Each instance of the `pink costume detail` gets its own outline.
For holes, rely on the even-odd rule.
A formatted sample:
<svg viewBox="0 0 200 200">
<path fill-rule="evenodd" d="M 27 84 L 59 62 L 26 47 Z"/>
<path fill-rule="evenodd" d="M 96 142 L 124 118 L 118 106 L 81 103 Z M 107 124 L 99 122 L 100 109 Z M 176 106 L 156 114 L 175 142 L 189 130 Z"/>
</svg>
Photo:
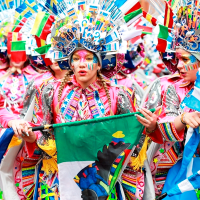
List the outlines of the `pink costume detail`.
<svg viewBox="0 0 200 200">
<path fill-rule="evenodd" d="M 12 115 L 11 114 L 19 115 L 22 108 L 22 103 L 26 88 L 29 82 L 35 77 L 39 75 L 29 64 L 28 66 L 22 69 L 22 74 L 19 74 L 16 72 L 12 74 L 7 78 L 1 82 L 0 86 L 1 90 L 0 99 L 0 122 L 3 127 L 7 127 L 7 123 L 12 119 Z M 0 70 L 0 77 L 4 75 L 7 71 L 3 69 L 4 70 Z"/>
</svg>

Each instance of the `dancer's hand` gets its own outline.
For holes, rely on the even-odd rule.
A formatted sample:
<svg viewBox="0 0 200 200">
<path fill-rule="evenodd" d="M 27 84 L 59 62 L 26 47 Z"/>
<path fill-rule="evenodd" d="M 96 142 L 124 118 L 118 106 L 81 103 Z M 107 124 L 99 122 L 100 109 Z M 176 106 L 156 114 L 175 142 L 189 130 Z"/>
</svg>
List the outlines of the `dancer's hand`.
<svg viewBox="0 0 200 200">
<path fill-rule="evenodd" d="M 198 112 L 192 112 L 190 113 L 185 113 L 183 117 L 183 122 L 190 126 L 190 127 L 195 128 L 199 127 L 200 125 L 200 113 Z"/>
<path fill-rule="evenodd" d="M 30 127 L 27 121 L 21 120 L 12 120 L 8 122 L 8 126 L 12 128 L 13 128 L 15 135 L 15 136 L 23 138 L 26 141 L 32 143 L 36 140 L 36 136 L 34 132 L 32 132 L 32 130 L 28 127 Z"/>
<path fill-rule="evenodd" d="M 150 111 L 144 108 L 139 109 L 138 111 L 145 116 L 143 117 L 142 117 L 138 115 L 137 116 L 137 120 L 147 128 L 150 132 L 155 130 L 157 125 L 158 113 L 161 107 L 157 107 L 155 112 L 153 113 Z"/>
</svg>

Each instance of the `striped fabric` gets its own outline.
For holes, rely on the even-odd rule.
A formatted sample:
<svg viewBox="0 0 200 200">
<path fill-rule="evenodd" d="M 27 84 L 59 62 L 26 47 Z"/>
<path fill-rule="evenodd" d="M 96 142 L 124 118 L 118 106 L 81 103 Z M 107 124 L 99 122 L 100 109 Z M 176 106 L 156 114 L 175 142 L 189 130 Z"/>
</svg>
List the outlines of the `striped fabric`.
<svg viewBox="0 0 200 200">
<path fill-rule="evenodd" d="M 166 141 L 172 141 L 176 142 L 178 141 L 182 141 L 182 138 L 179 137 L 178 133 L 177 133 L 173 122 L 168 122 L 164 123 L 160 123 L 160 125 L 158 122 L 158 126 L 162 134 Z"/>
</svg>

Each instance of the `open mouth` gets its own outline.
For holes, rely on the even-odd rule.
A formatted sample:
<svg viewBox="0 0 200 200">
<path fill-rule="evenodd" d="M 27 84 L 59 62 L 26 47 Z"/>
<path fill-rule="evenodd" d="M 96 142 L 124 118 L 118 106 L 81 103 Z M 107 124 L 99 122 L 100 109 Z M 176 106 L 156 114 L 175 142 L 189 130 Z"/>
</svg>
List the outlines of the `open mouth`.
<svg viewBox="0 0 200 200">
<path fill-rule="evenodd" d="M 183 78 L 184 77 L 186 76 L 186 72 L 180 72 L 180 74 Z"/>
<path fill-rule="evenodd" d="M 85 76 L 87 73 L 87 71 L 83 70 L 81 70 L 78 72 L 80 76 Z"/>
</svg>

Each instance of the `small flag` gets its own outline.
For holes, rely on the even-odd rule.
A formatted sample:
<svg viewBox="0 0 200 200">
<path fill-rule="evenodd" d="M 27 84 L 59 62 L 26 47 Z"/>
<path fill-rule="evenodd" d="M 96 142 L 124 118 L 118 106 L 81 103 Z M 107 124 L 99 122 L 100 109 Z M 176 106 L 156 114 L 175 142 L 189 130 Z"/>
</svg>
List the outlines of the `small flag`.
<svg viewBox="0 0 200 200">
<path fill-rule="evenodd" d="M 46 54 L 51 47 L 51 44 L 49 44 L 44 46 L 43 46 L 35 49 L 35 51 L 41 55 L 42 55 Z"/>
<path fill-rule="evenodd" d="M 122 33 L 121 37 L 124 38 L 122 39 L 127 41 L 132 39 L 133 38 L 137 37 L 141 38 L 141 36 L 142 30 L 137 30 L 133 29 L 129 31 L 127 31 Z"/>
<path fill-rule="evenodd" d="M 40 54 L 46 65 L 47 66 L 53 65 L 52 64 L 52 63 L 50 59 L 49 58 L 45 58 L 46 54 L 51 47 L 51 44 L 47 45 L 44 45 L 44 42 L 46 41 L 39 41 L 38 37 L 36 40 L 37 45 L 41 45 L 40 47 L 35 49 L 36 52 Z"/>
<path fill-rule="evenodd" d="M 54 16 L 44 12 L 39 11 L 37 15 L 35 21 L 34 25 L 31 31 L 31 34 L 34 35 L 38 36 L 41 39 L 46 40 L 47 36 L 51 31 L 50 30 L 51 27 L 53 22 L 55 21 Z"/>
<path fill-rule="evenodd" d="M 86 8 L 86 2 L 84 1 L 79 1 L 78 4 L 78 10 L 84 11 Z"/>
<path fill-rule="evenodd" d="M 141 8 L 137 10 L 132 12 L 131 12 L 128 14 L 124 16 L 124 19 L 128 27 L 129 26 L 133 23 L 133 22 L 142 17 L 143 13 L 142 15 L 142 9 Z"/>
<path fill-rule="evenodd" d="M 19 32 L 26 22 L 27 20 L 27 18 L 21 15 L 20 15 L 18 19 L 16 21 L 12 30 L 12 32 Z"/>
<path fill-rule="evenodd" d="M 57 5 L 57 0 L 44 0 L 46 1 L 45 6 L 55 14 L 57 15 L 58 14 Z"/>
<path fill-rule="evenodd" d="M 17 32 L 9 32 L 7 38 L 7 54 L 11 54 L 11 41 L 18 41 L 22 40 L 22 34 Z"/>
<path fill-rule="evenodd" d="M 76 15 L 75 9 L 73 8 L 69 8 L 71 9 L 67 10 L 67 13 L 70 18 L 77 16 Z"/>
<path fill-rule="evenodd" d="M 26 61 L 27 60 L 26 55 L 26 41 L 12 41 L 11 44 L 11 59 L 13 62 L 17 62 L 18 63 L 24 61 Z"/>
<path fill-rule="evenodd" d="M 123 14 L 126 15 L 137 10 L 141 8 L 141 5 L 139 1 L 137 0 L 130 0 L 126 1 L 119 9 L 123 12 L 121 13 L 125 13 Z"/>
<path fill-rule="evenodd" d="M 20 13 L 23 17 L 24 16 L 26 15 L 26 18 L 28 18 L 32 16 L 33 13 L 34 15 L 35 11 L 36 10 L 34 10 L 25 3 L 22 4 L 14 10 L 18 13 L 18 17 Z"/>
<path fill-rule="evenodd" d="M 38 7 L 36 3 L 35 4 L 35 0 L 25 0 L 26 5 L 30 7 L 31 8 L 36 12 L 38 11 Z"/>
<path fill-rule="evenodd" d="M 167 45 L 167 39 L 169 35 L 168 30 L 168 28 L 164 26 L 159 24 L 160 32 L 159 30 L 158 39 L 158 43 L 156 47 L 157 50 L 164 53 L 166 51 Z"/>
<path fill-rule="evenodd" d="M 41 39 L 35 35 L 35 38 L 37 46 L 40 47 L 47 45 L 46 44 L 45 40 Z"/>
<path fill-rule="evenodd" d="M 14 132 L 12 128 L 7 128 L 9 129 L 1 129 L 0 136 L 0 164 L 1 162 L 1 161 L 3 157 L 6 152 L 10 142 L 14 134 Z"/>
<path fill-rule="evenodd" d="M 153 28 L 151 27 L 138 25 L 136 27 L 137 31 L 138 29 L 142 29 L 142 37 L 147 34 L 151 35 L 153 30 Z"/>
<path fill-rule="evenodd" d="M 170 30 L 172 28 L 173 24 L 173 13 L 172 9 L 169 4 L 165 1 L 166 6 L 165 9 L 164 25 L 165 26 L 169 28 L 171 28 L 167 30 Z"/>
<path fill-rule="evenodd" d="M 158 25 L 157 24 L 157 19 L 145 11 L 143 11 L 143 17 L 154 26 Z"/>
</svg>

